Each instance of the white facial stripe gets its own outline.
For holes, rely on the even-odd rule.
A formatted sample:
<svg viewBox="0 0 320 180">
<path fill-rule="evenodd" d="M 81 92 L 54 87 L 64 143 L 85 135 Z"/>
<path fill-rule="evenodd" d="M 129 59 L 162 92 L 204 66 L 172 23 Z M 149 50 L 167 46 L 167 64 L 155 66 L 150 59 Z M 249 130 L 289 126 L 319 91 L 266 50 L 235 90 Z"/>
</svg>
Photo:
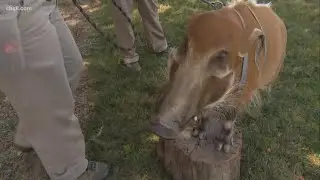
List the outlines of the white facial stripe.
<svg viewBox="0 0 320 180">
<path fill-rule="evenodd" d="M 216 77 L 220 78 L 221 79 L 225 77 L 231 73 L 232 71 L 233 70 L 228 67 L 226 71 L 222 71 L 218 73 L 216 73 Z"/>
<path fill-rule="evenodd" d="M 244 53 L 238 52 L 238 55 L 241 57 L 247 56 L 248 54 L 249 53 Z"/>
</svg>

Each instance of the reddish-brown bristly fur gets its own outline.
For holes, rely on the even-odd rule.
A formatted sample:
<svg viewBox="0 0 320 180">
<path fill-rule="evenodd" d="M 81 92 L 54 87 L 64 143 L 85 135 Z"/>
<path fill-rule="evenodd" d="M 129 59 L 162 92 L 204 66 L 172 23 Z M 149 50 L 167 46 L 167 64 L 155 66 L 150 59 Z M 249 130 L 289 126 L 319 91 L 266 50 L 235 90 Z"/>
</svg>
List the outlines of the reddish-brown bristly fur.
<svg viewBox="0 0 320 180">
<path fill-rule="evenodd" d="M 272 10 L 269 5 L 255 5 L 255 1 L 237 0 L 232 2 L 229 6 L 217 11 L 200 13 L 193 15 L 190 19 L 187 31 L 187 37 L 185 42 L 179 49 L 176 56 L 181 56 L 180 60 L 175 61 L 170 68 L 170 76 L 172 77 L 179 65 L 187 55 L 194 57 L 189 59 L 191 61 L 204 61 L 208 55 L 218 49 L 224 48 L 232 53 L 229 63 L 235 73 L 240 77 L 242 60 L 238 55 L 240 51 L 242 53 L 248 52 L 250 60 L 249 65 L 248 78 L 246 90 L 243 97 L 243 101 L 249 101 L 255 90 L 264 89 L 277 77 L 282 65 L 285 55 L 287 36 L 286 28 L 283 22 Z M 260 53 L 259 60 L 261 63 L 259 72 L 254 63 L 256 44 L 251 45 L 248 41 L 249 37 L 255 28 L 261 29 L 258 23 L 254 18 L 247 6 L 251 8 L 256 15 L 263 28 L 267 44 L 267 58 L 265 59 L 264 53 Z M 238 11 L 244 19 L 245 27 L 241 24 L 240 19 L 234 10 Z M 259 73 L 261 74 L 259 79 Z M 218 81 L 217 79 L 212 81 Z"/>
<path fill-rule="evenodd" d="M 282 65 L 286 50 L 287 34 L 286 28 L 282 20 L 276 15 L 268 4 L 256 4 L 255 1 L 237 0 L 230 3 L 228 6 L 216 11 L 197 13 L 190 18 L 187 28 L 187 35 L 184 42 L 178 49 L 174 49 L 169 55 L 168 64 L 168 70 L 169 80 L 167 85 L 167 89 L 163 95 L 157 118 L 161 125 L 167 128 L 177 131 L 177 124 L 189 119 L 201 111 L 206 107 L 210 107 L 215 114 L 224 117 L 234 118 L 235 111 L 242 111 L 245 106 L 249 104 L 258 91 L 264 89 L 277 78 Z M 249 59 L 247 74 L 245 85 L 239 88 L 239 82 L 242 71 L 243 55 L 247 55 Z M 257 48 L 262 44 L 262 50 L 257 52 Z M 258 56 L 258 66 L 255 62 L 255 56 Z"/>
</svg>

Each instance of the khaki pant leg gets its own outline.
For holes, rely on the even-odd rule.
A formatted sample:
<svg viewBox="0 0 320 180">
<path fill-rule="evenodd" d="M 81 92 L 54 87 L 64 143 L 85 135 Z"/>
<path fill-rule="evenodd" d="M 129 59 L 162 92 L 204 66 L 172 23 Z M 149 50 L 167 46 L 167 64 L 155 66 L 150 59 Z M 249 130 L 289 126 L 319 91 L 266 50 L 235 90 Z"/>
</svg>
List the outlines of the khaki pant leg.
<svg viewBox="0 0 320 180">
<path fill-rule="evenodd" d="M 56 28 L 50 23 L 48 15 L 41 8 L 34 7 L 30 13 L 22 14 L 19 27 L 26 66 L 27 67 L 19 72 L 10 73 L 0 74 L 0 88 L 6 95 L 17 112 L 20 120 L 20 127 L 25 137 L 35 150 L 51 179 L 56 180 L 71 180 L 75 179 L 85 171 L 87 165 L 87 161 L 85 157 L 85 149 L 84 138 L 78 120 L 74 115 L 74 102 L 65 69 L 63 56 Z"/>
<path fill-rule="evenodd" d="M 152 49 L 156 52 L 160 52 L 166 49 L 167 49 L 167 42 L 161 25 L 159 19 L 157 1 L 155 0 L 137 0 L 139 12 L 142 18 L 143 26 L 144 24 L 145 33 L 152 47 Z"/>
<path fill-rule="evenodd" d="M 63 55 L 65 68 L 66 70 L 69 83 L 69 84 L 74 96 L 75 91 L 80 79 L 82 67 L 83 67 L 83 63 L 81 54 L 75 42 L 71 32 L 68 27 L 64 21 L 64 20 L 57 8 L 55 8 L 53 12 L 50 15 L 50 19 L 51 23 L 55 26 L 57 33 L 59 37 L 59 41 L 61 46 L 61 50 Z M 31 144 L 25 139 L 23 134 L 21 130 L 21 126 L 22 125 L 18 124 L 14 140 L 15 144 L 16 144 L 23 147 L 31 147 Z"/>
<path fill-rule="evenodd" d="M 116 6 L 115 7 L 112 2 L 112 5 L 111 7 L 113 20 L 114 21 L 115 31 L 118 46 L 125 49 L 120 49 L 120 54 L 122 57 L 125 63 L 129 63 L 136 62 L 140 59 L 139 58 L 138 54 L 135 52 L 135 48 L 132 49 L 133 46 L 135 41 L 135 38 L 134 33 L 130 24 L 127 19 Z M 133 0 L 115 0 L 115 2 L 123 11 L 129 18 L 132 18 Z M 130 49 L 132 50 L 124 50 L 126 49 Z"/>
<path fill-rule="evenodd" d="M 80 78 L 82 69 L 83 67 L 83 60 L 80 52 L 71 32 L 57 8 L 56 7 L 50 15 L 50 20 L 51 22 L 54 26 L 59 37 L 59 41 L 61 46 L 61 50 L 63 55 L 64 63 L 67 74 L 68 79 L 71 89 L 73 93 L 74 94 L 79 83 Z"/>
</svg>

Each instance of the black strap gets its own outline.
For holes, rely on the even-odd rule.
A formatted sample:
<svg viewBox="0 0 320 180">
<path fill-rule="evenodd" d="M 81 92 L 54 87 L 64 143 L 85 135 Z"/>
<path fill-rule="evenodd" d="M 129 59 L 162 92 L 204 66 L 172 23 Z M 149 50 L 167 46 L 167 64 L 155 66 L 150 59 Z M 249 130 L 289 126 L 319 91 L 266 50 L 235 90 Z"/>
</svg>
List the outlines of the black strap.
<svg viewBox="0 0 320 180">
<path fill-rule="evenodd" d="M 242 63 L 241 77 L 240 81 L 240 85 L 242 85 L 246 84 L 248 73 L 248 68 L 249 58 L 247 53 L 242 59 L 243 62 Z"/>
</svg>

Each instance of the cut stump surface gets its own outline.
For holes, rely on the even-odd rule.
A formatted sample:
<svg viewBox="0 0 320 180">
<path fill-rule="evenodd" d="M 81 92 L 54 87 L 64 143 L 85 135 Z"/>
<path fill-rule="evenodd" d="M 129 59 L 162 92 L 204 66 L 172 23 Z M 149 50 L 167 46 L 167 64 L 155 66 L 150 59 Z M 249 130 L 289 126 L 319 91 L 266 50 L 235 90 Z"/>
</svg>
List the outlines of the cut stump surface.
<svg viewBox="0 0 320 180">
<path fill-rule="evenodd" d="M 240 163 L 241 157 L 242 139 L 242 135 L 238 130 L 234 135 L 234 143 L 230 153 L 224 153 L 223 151 L 219 151 L 215 150 L 213 144 L 208 144 L 195 138 L 187 139 L 181 137 L 175 140 L 165 140 L 161 139 L 157 145 L 157 153 L 161 162 L 163 163 L 164 167 L 172 176 L 174 180 L 240 180 Z"/>
</svg>

